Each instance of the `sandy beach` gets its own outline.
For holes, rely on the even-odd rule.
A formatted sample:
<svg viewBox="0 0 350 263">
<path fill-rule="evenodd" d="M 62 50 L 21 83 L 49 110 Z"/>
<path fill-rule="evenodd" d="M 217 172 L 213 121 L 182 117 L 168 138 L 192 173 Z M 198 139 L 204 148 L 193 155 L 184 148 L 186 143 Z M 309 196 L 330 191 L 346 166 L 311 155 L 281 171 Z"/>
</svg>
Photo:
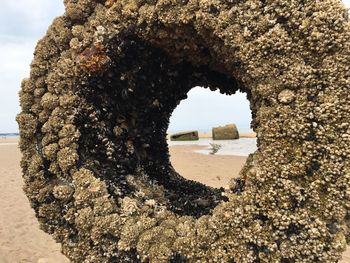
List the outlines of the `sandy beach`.
<svg viewBox="0 0 350 263">
<path fill-rule="evenodd" d="M 201 146 L 195 145 L 191 146 L 187 145 L 186 146 L 176 145 L 170 147 L 171 161 L 176 171 L 186 178 L 204 183 L 205 184 L 214 187 L 225 187 L 230 179 L 234 177 L 237 177 L 246 160 L 246 157 L 240 156 L 212 155 L 207 155 L 194 152 L 195 151 L 202 150 L 206 148 L 205 146 Z"/>
<path fill-rule="evenodd" d="M 20 161 L 20 152 L 18 148 L 16 139 L 11 138 L 9 139 L 0 139 L 0 231 L 0 263 L 15 263 L 19 262 L 32 263 L 66 263 L 70 262 L 60 252 L 60 245 L 56 243 L 51 237 L 39 229 L 39 225 L 27 199 L 22 190 L 22 185 L 21 170 L 19 165 Z"/>
<path fill-rule="evenodd" d="M 33 211 L 30 207 L 29 203 L 22 190 L 22 184 L 21 171 L 19 166 L 20 160 L 20 153 L 18 148 L 16 139 L 0 139 L 0 245 L 0 263 L 15 263 L 19 262 L 40 263 L 66 263 L 70 262 L 60 253 L 60 245 L 55 243 L 51 237 L 40 230 Z M 199 181 L 208 185 L 215 187 L 221 187 L 226 185 L 231 177 L 237 176 L 246 159 L 244 156 L 214 155 L 208 155 L 195 152 L 195 151 L 202 150 L 207 146 L 193 145 L 175 145 L 170 147 L 171 161 L 176 170 L 185 177 L 190 179 Z M 350 263 L 350 249 L 348 249 L 343 257 L 342 263 L 346 262 Z"/>
</svg>

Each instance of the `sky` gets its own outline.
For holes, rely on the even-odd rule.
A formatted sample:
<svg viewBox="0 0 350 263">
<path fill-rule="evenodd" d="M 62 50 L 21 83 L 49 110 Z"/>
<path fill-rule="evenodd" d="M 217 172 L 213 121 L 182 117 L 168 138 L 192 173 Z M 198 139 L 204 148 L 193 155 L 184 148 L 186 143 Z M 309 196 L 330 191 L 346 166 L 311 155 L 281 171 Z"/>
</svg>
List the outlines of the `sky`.
<svg viewBox="0 0 350 263">
<path fill-rule="evenodd" d="M 218 91 L 213 91 L 200 87 L 195 87 L 188 93 L 188 97 L 186 100 L 182 100 L 174 111 L 170 120 L 169 133 L 188 130 L 197 130 L 203 132 L 209 132 L 212 127 L 220 126 L 231 123 L 235 123 L 240 131 L 244 131 L 245 132 L 250 131 L 251 113 L 248 100 L 246 98 L 246 94 L 242 93 L 237 93 L 231 96 L 223 95 Z"/>
<path fill-rule="evenodd" d="M 14 132 L 18 132 L 18 127 L 14 117 L 20 112 L 18 94 L 22 79 L 29 76 L 29 67 L 33 57 L 34 48 L 38 40 L 43 37 L 48 27 L 51 23 L 54 17 L 63 14 L 64 11 L 63 0 L 1 0 L 0 19 L 0 59 L 2 63 L 0 63 L 0 133 Z"/>
<path fill-rule="evenodd" d="M 18 127 L 15 119 L 16 115 L 20 112 L 18 94 L 22 79 L 29 76 L 29 67 L 33 57 L 33 52 L 37 41 L 43 37 L 48 27 L 51 23 L 54 17 L 63 14 L 64 11 L 63 0 L 1 0 L 0 19 L 0 59 L 3 63 L 0 63 L 0 133 L 14 132 L 18 132 Z M 240 130 L 245 131 L 249 129 L 251 118 L 249 107 L 245 94 L 238 94 L 231 96 L 222 95 L 218 92 L 213 92 L 209 90 L 197 87 L 191 90 L 188 95 L 188 99 L 184 100 L 180 104 L 175 110 L 170 120 L 170 124 L 169 131 L 175 131 L 197 129 L 195 130 L 206 131 L 214 126 L 235 122 Z M 343 0 L 346 6 L 350 7 L 350 0 Z"/>
</svg>

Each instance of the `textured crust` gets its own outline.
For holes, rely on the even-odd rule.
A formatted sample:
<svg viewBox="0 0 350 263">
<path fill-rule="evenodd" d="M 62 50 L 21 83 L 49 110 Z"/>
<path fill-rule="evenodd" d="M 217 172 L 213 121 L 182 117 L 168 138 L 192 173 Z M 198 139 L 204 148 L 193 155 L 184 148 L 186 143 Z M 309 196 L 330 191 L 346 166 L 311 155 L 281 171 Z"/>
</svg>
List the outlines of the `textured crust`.
<svg viewBox="0 0 350 263">
<path fill-rule="evenodd" d="M 65 0 L 66 13 L 54 21 L 46 35 L 37 45 L 29 79 L 24 80 L 20 96 L 22 111 L 17 117 L 21 134 L 22 167 L 25 184 L 24 189 L 43 229 L 61 243 L 63 253 L 73 262 L 337 262 L 346 246 L 346 239 L 349 235 L 350 177 L 349 161 L 350 124 L 349 87 L 350 31 L 347 11 L 338 0 L 311 1 L 165 0 Z M 231 95 L 238 90 L 246 92 L 250 102 L 253 118 L 252 125 L 258 136 L 258 151 L 251 156 L 242 172 L 242 178 L 233 182 L 229 191 L 214 189 L 184 179 L 173 170 L 169 162 L 165 137 L 170 114 L 180 100 L 186 98 L 186 93 L 197 84 Z"/>
</svg>

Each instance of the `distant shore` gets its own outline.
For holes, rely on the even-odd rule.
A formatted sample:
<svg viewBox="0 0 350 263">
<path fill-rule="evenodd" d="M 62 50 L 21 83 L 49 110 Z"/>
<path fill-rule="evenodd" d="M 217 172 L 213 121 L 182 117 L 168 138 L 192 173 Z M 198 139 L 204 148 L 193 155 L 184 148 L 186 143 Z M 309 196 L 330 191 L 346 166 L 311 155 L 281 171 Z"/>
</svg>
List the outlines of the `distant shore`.
<svg viewBox="0 0 350 263">
<path fill-rule="evenodd" d="M 241 139 L 242 138 L 256 138 L 256 136 L 257 136 L 255 132 L 241 132 L 239 134 Z M 205 139 L 203 138 L 207 138 L 206 139 L 212 138 L 212 133 L 210 132 L 199 132 L 199 138 Z M 171 135 L 177 133 L 175 132 L 170 132 L 167 134 L 167 138 L 170 138 Z"/>
<path fill-rule="evenodd" d="M 240 134 L 239 132 L 240 138 L 256 138 L 256 133 L 254 132 L 241 132 Z M 212 138 L 212 134 L 208 132 L 209 133 L 199 133 L 199 138 Z"/>
<path fill-rule="evenodd" d="M 19 134 L 15 133 L 8 133 L 4 134 L 0 134 L 0 143 L 7 142 L 18 142 L 19 138 Z M 256 133 L 254 132 L 240 132 L 240 138 L 256 138 Z M 199 134 L 199 138 L 212 138 L 212 136 L 211 132 L 200 132 Z M 169 138 L 171 134 L 175 134 L 173 133 L 168 133 L 167 137 Z"/>
</svg>

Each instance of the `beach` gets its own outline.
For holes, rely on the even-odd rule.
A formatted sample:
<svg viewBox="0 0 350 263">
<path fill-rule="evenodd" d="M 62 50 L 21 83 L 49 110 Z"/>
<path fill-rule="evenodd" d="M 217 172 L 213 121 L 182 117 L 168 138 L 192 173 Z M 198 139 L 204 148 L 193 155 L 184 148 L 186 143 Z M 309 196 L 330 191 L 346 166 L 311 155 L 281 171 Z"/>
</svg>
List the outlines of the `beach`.
<svg viewBox="0 0 350 263">
<path fill-rule="evenodd" d="M 31 208 L 27 199 L 22 190 L 22 183 L 21 170 L 19 165 L 21 156 L 18 147 L 16 138 L 9 138 L 5 139 L 0 139 L 0 242 L 0 263 L 15 263 L 19 262 L 40 263 L 66 263 L 70 262 L 60 252 L 60 245 L 56 243 L 50 236 L 39 229 L 39 225 Z M 222 187 L 226 186 L 230 178 L 238 176 L 239 172 L 246 160 L 246 156 L 240 156 L 232 155 L 232 145 L 226 147 L 231 149 L 230 155 L 223 155 L 219 154 L 213 155 L 208 154 L 208 146 L 201 141 L 183 144 L 179 143 L 175 144 L 170 144 L 170 149 L 171 161 L 174 167 L 180 174 L 189 179 L 199 181 L 213 187 Z M 350 263 L 350 249 L 348 248 L 341 263 Z M 217 142 L 223 144 L 225 142 Z"/>
<path fill-rule="evenodd" d="M 212 155 L 202 154 L 195 151 L 205 151 L 206 146 L 192 145 L 193 146 L 187 145 L 184 146 L 180 145 L 175 146 L 170 146 L 171 161 L 176 171 L 186 178 L 189 179 L 200 182 L 213 187 L 225 187 L 231 178 L 237 177 L 246 160 L 246 157 L 242 156 Z"/>
<path fill-rule="evenodd" d="M 39 225 L 35 217 L 34 212 L 30 207 L 29 201 L 22 190 L 23 181 L 21 177 L 20 160 L 21 155 L 17 145 L 17 140 L 13 138 L 7 139 L 0 139 L 0 231 L 0 263 L 15 263 L 19 262 L 32 263 L 68 263 L 69 261 L 60 252 L 60 245 L 56 243 L 50 236 L 39 229 Z"/>
</svg>

